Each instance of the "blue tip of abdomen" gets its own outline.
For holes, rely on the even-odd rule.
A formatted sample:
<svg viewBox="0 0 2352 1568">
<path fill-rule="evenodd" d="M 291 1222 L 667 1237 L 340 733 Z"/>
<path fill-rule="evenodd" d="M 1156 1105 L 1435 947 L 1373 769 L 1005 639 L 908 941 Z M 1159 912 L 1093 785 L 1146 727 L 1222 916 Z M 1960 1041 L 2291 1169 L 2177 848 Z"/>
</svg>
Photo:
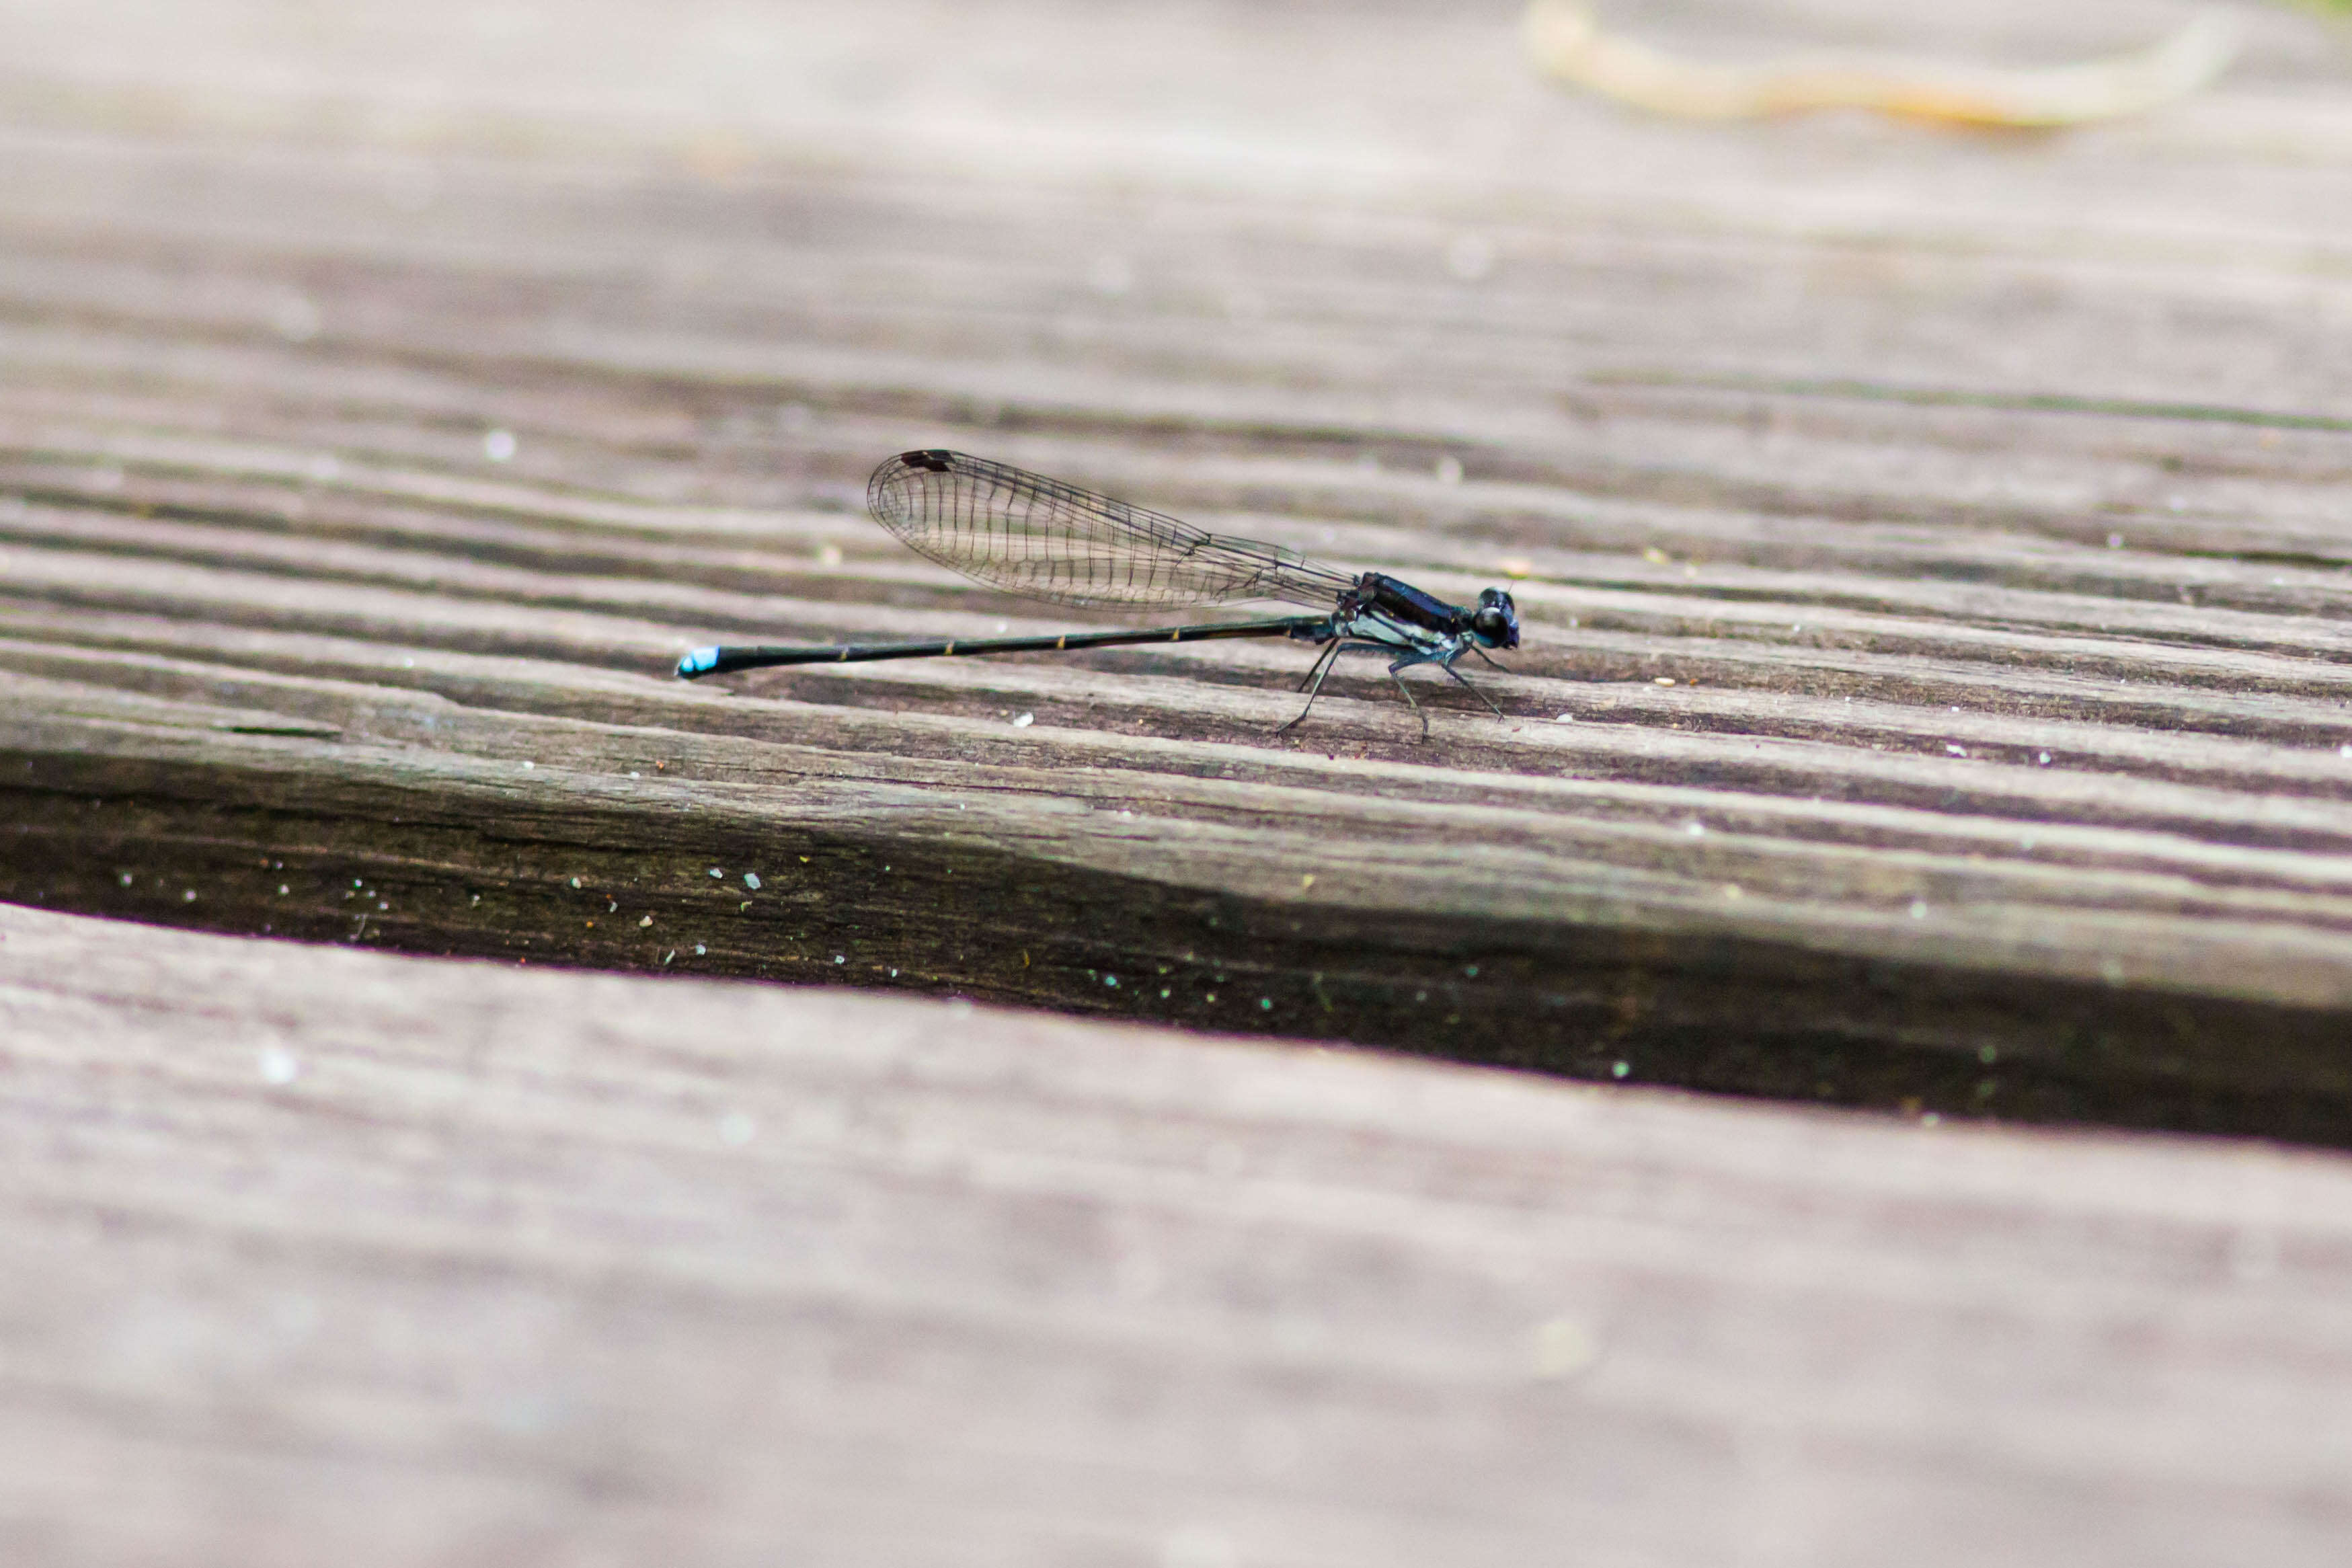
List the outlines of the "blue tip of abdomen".
<svg viewBox="0 0 2352 1568">
<path fill-rule="evenodd" d="M 720 651 L 713 646 L 691 650 L 680 658 L 676 672 L 680 679 L 692 679 L 709 672 L 716 668 Z"/>
</svg>

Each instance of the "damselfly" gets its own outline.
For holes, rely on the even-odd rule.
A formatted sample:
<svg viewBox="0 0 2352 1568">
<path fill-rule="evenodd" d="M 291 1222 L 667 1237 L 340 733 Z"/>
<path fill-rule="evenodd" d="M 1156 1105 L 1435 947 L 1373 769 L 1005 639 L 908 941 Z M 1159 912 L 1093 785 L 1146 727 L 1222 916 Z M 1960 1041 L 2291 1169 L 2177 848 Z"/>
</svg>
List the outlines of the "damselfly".
<svg viewBox="0 0 2352 1568">
<path fill-rule="evenodd" d="M 1085 631 L 1048 636 L 803 647 L 716 647 L 693 649 L 677 665 L 681 679 L 779 666 L 1068 649 L 1223 638 L 1285 637 L 1323 647 L 1299 685 L 1308 700 L 1285 731 L 1305 720 L 1339 653 L 1362 648 L 1391 656 L 1388 672 L 1429 733 L 1427 719 L 1400 675 L 1414 666 L 1434 666 L 1502 713 L 1454 667 L 1463 654 L 1517 647 L 1519 629 L 1511 595 L 1489 586 L 1473 607 L 1452 605 L 1389 575 L 1368 571 L 1352 576 L 1276 544 L 1218 533 L 1003 464 L 944 449 L 902 452 L 880 464 L 868 482 L 868 507 L 877 521 L 915 552 L 982 583 L 1028 597 L 1076 606 L 1208 605 L 1265 598 L 1320 608 L 1315 615 L 1142 630 Z"/>
</svg>

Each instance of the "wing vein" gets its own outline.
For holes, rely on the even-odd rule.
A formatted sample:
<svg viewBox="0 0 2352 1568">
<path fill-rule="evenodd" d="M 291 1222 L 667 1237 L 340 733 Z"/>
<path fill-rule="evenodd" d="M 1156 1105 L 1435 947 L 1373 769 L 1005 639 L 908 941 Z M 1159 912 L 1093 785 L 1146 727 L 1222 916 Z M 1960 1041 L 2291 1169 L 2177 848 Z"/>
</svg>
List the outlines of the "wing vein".
<svg viewBox="0 0 2352 1568">
<path fill-rule="evenodd" d="M 1326 609 L 1356 583 L 1354 577 L 1281 546 L 1211 531 L 1008 465 L 947 450 L 905 452 L 882 462 L 868 483 L 868 507 L 878 522 L 916 552 L 982 583 L 1039 600 L 1078 606 L 1204 605 L 1265 598 Z"/>
</svg>

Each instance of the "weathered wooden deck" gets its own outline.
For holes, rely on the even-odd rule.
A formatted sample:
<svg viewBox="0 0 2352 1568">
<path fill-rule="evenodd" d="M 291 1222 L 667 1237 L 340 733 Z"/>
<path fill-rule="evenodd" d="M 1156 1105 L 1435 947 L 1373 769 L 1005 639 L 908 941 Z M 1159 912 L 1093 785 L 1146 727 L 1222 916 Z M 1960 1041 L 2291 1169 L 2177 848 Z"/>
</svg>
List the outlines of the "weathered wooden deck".
<svg viewBox="0 0 2352 1568">
<path fill-rule="evenodd" d="M 721 112 L 683 93 L 746 62 L 666 45 L 629 120 L 546 97 L 629 73 L 625 7 L 425 100 L 401 49 L 335 30 L 310 43 L 313 96 L 222 78 L 261 48 L 201 8 L 103 79 L 53 37 L 14 40 L 55 79 L 9 133 L 3 432 L 9 897 L 55 908 L 540 961 L 910 986 L 1685 1084 L 1875 1102 L 2352 1139 L 2346 593 L 2345 111 L 2294 73 L 2287 19 L 2223 94 L 2158 119 L 2054 141 L 1984 141 L 1865 122 L 1685 130 L 1578 100 L 1534 81 L 1484 17 L 1397 10 L 1370 27 L 1282 9 L 1061 18 L 1067 52 L 971 58 L 1053 14 L 1011 5 L 919 21 L 778 22 L 774 98 Z M 1529 624 L 1496 722 L 1455 705 L 1425 747 L 1369 670 L 1286 740 L 1294 649 L 1236 647 L 762 676 L 694 690 L 666 675 L 689 641 L 1067 624 L 918 564 L 857 515 L 857 482 L 877 455 L 920 442 L 979 447 L 1180 511 L 1464 592 L 1507 578 Z M 1317 59 L 1325 113 L 1293 90 L 1298 56 Z"/>
<path fill-rule="evenodd" d="M 0 1555 L 23 1563 L 580 1563 L 1077 1564 L 1519 1568 L 1526 1564 L 2334 1564 L 2352 1523 L 2352 1173 L 2340 1156 L 2232 1145 L 1969 1128 L 1629 1091 L 899 998 L 507 970 L 149 930 L 0 907 L 0 1014 L 9 1027 L 0 1238 Z"/>
<path fill-rule="evenodd" d="M 865 986 L 1902 1112 L 2352 1140 L 2352 117 L 2342 36 L 2309 15 L 2252 12 L 2248 56 L 2214 91 L 2154 117 L 2057 136 L 1978 136 L 1842 116 L 1731 127 L 1666 124 L 1548 87 L 1522 61 L 1508 6 L 1047 4 L 361 8 L 218 1 L 0 11 L 0 899 L 49 911 L 541 965 Z M 1193 519 L 1464 595 L 1506 583 L 1528 628 L 1486 711 L 1433 689 L 1428 744 L 1370 665 L 1342 669 L 1307 728 L 1277 738 L 1304 652 L 1236 644 L 672 680 L 688 645 L 1114 625 L 992 595 L 911 558 L 858 514 L 871 464 L 921 444 L 986 452 Z M 242 1038 L 246 984 L 501 991 L 496 1016 L 775 1008 L 780 1048 L 835 1029 L 962 1029 L 808 995 L 339 968 L 341 958 L 15 917 L 1 952 L 19 1010 L 71 959 L 223 965 L 202 1002 L 127 982 L 83 1022 L 184 1008 L 142 1046 L 38 1024 L 71 1089 L 9 1112 L 39 1173 L 88 1103 L 161 1116 L 121 1084 L 169 1067 L 168 1037 Z M 2333 1426 L 2223 1500 L 2176 1490 L 2174 1464 L 2340 1383 L 2321 1277 L 2287 1271 L 2249 1311 L 2298 1314 L 2227 1393 L 2121 1394 L 2082 1436 L 2096 1463 L 1985 1439 L 2052 1512 L 2137 1549 L 2053 1561 L 2196 1561 L 2179 1498 L 2260 1516 L 2280 1551 L 2342 1533 L 2346 1453 Z M 2038 1237 L 2097 1228 L 2119 1171 L 2174 1203 L 2242 1155 L 1843 1124 L 1792 1108 L 1627 1109 L 1667 1173 L 1721 1131 L 1997 1172 Z M 2152 1324 L 2113 1376 L 2194 1377 L 2165 1338 L 2237 1277 L 2200 1240 L 2138 1308 L 2078 1319 L 2042 1252 L 2002 1252 L 1969 1290 L 2017 1287 L 2026 1392 L 1967 1408 L 1903 1466 L 2045 1419 L 2086 1322 Z M 1807 9 L 1812 39 L 2049 61 L 2141 44 L 2182 15 L 2152 0 L 1934 16 L 1855 0 Z M 1264 1074 L 1362 1074 L 1366 1136 L 1418 1148 L 1423 1094 L 1564 1117 L 1543 1161 L 1608 1110 L 1532 1079 L 1468 1087 L 1413 1065 L 1207 1054 Z M 1942 1287 L 1874 1227 L 1842 1254 L 1876 1335 Z M 1733 1510 L 1762 1561 L 1885 1561 L 1884 1519 L 1841 1536 L 1803 1507 L 1780 1522 Z M 1660 41 L 1728 55 L 1787 42 L 1789 17 L 1697 3 L 1639 20 Z M 467 1189 L 507 1216 L 428 1247 L 438 1269 L 517 1244 L 547 1168 Z M 64 1165 L 44 1176 L 67 1227 L 181 1224 Z M 514 1439 L 591 1492 L 650 1485 L 645 1453 Z M 706 1168 L 615 1130 L 580 1146 L 683 1194 Z M 688 1341 L 613 1330 L 560 1352 L 685 1367 Z M 1020 1561 L 1144 1562 L 1111 1533 L 1003 1547 Z M 1762 1431 L 1838 1379 L 1829 1352 L 1749 1407 Z M 553 1268 L 586 1279 L 643 1220 L 622 1204 Z M 323 1182 L 285 1247 L 318 1248 L 356 1188 Z M 713 1405 L 615 1403 L 687 1448 Z M 1305 1267 L 1267 1289 L 1266 1322 L 1342 1285 Z M 614 1067 L 617 1095 L 658 1095 L 642 1026 Z M 2109 1469 L 2145 1422 L 2176 1434 L 2164 1466 Z M 1731 1474 L 1663 1461 L 1626 1471 L 1683 1496 Z M 1767 1443 L 1777 1463 L 1797 1489 L 1864 1484 Z M 1754 1434 L 1712 1415 L 1685 1429 L 1716 1463 Z M 1933 1404 L 1952 1392 L 1919 1360 L 1879 1392 Z M 1380 1560 L 1310 1531 L 1282 1562 Z M 1698 1533 L 1604 1557 L 1714 1561 Z M 1564 1468 L 1480 1471 L 1496 1495 L 1558 1481 Z M 605 1310 L 544 1280 L 514 1289 L 549 1311 Z M 266 1116 L 236 1158 L 285 1173 Z M 777 1234 L 713 1222 L 712 1258 Z M 24 1394 L 12 1442 L 37 1445 L 46 1394 Z M 391 1050 L 407 1012 L 335 1038 Z M 1766 1222 L 1690 1218 L 1692 1247 Z M 68 1405 L 116 1373 L 60 1373 Z"/>
</svg>

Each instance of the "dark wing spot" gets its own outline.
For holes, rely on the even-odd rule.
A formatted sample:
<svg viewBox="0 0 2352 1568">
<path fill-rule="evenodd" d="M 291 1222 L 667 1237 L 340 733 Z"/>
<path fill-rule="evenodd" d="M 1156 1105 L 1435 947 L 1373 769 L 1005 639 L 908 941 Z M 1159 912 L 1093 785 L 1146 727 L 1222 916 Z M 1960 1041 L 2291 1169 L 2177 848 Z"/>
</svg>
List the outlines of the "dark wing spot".
<svg viewBox="0 0 2352 1568">
<path fill-rule="evenodd" d="M 952 454 L 946 450 L 931 449 L 901 453 L 898 460 L 907 467 L 943 473 L 950 471 Z"/>
</svg>

